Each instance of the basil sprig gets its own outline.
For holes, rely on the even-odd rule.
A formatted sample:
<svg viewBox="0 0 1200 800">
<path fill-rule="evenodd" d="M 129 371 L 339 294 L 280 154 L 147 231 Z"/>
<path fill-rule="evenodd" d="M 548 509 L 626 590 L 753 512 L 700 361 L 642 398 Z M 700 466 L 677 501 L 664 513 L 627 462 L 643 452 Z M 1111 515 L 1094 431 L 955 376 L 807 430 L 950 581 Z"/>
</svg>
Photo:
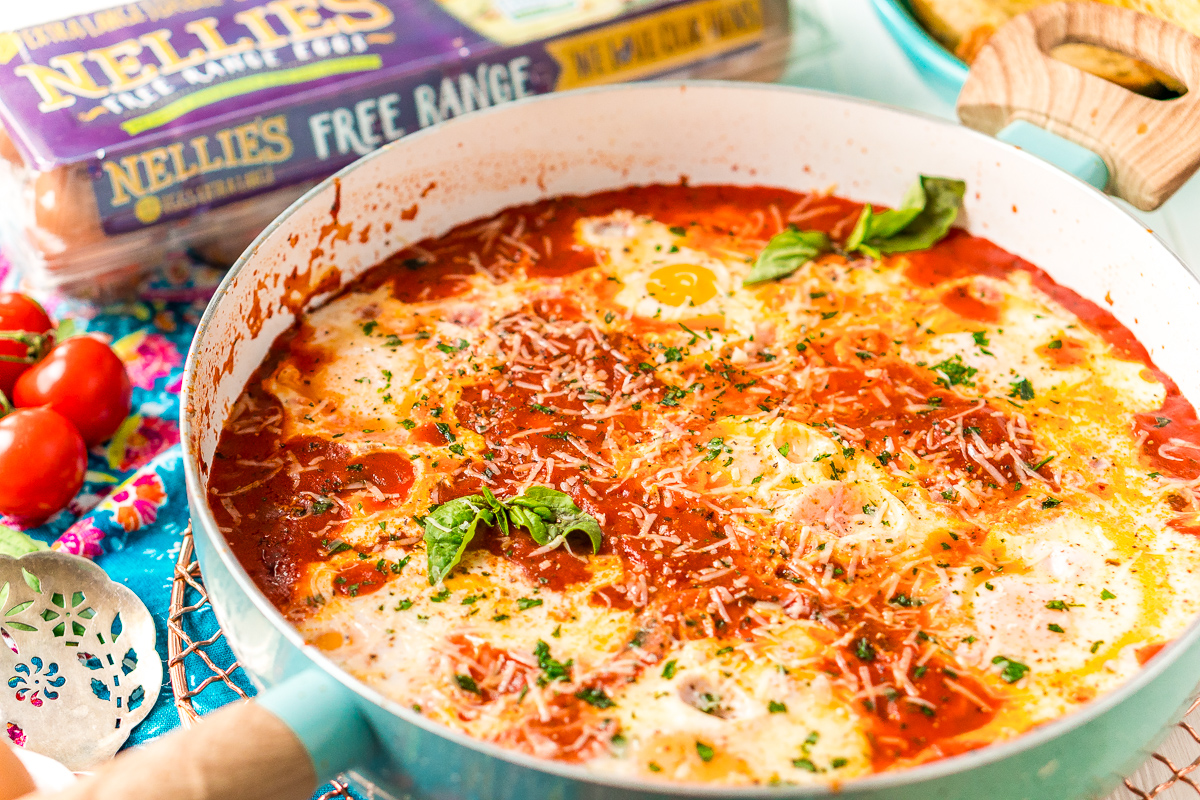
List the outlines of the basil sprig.
<svg viewBox="0 0 1200 800">
<path fill-rule="evenodd" d="M 869 204 L 864 207 L 853 230 L 843 246 L 846 252 L 858 250 L 875 257 L 885 253 L 896 253 L 927 249 L 946 236 L 960 211 L 966 186 L 965 181 L 922 175 L 906 193 L 898 208 L 876 213 Z"/>
<path fill-rule="evenodd" d="M 753 267 L 744 280 L 742 285 L 751 285 L 785 277 L 793 273 L 809 261 L 830 250 L 830 240 L 825 233 L 818 231 L 802 231 L 787 229 L 773 236 L 759 254 Z"/>
<path fill-rule="evenodd" d="M 907 191 L 898 208 L 876 213 L 869 204 L 864 207 L 850 235 L 840 249 L 847 254 L 856 250 L 876 258 L 885 253 L 895 253 L 926 249 L 945 237 L 959 214 L 966 186 L 964 181 L 938 177 L 920 176 L 918 181 Z M 806 263 L 833 249 L 829 238 L 824 232 L 787 229 L 773 236 L 759 254 L 743 285 L 748 286 L 785 277 L 795 272 Z"/>
<path fill-rule="evenodd" d="M 595 554 L 602 544 L 602 531 L 597 520 L 583 511 L 564 493 L 546 487 L 534 486 L 519 496 L 502 501 L 485 487 L 480 494 L 461 497 L 432 508 L 423 521 L 424 536 L 427 552 L 427 572 L 430 585 L 435 585 L 444 579 L 460 560 L 480 524 L 496 526 L 507 536 L 511 528 L 525 528 L 538 545 L 545 546 L 574 532 L 587 534 Z"/>
</svg>

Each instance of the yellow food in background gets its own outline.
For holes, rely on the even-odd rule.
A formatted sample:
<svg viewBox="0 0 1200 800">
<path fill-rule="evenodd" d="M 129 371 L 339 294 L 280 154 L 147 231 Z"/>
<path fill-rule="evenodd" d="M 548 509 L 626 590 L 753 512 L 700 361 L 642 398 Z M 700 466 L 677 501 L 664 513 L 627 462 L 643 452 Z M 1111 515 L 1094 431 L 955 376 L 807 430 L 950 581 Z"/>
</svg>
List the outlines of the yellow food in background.
<svg viewBox="0 0 1200 800">
<path fill-rule="evenodd" d="M 921 23 L 936 39 L 969 64 L 993 33 L 1013 17 L 1037 7 L 1050 4 L 1056 0 L 910 0 L 910 6 Z M 1140 93 L 1158 96 L 1181 93 L 1186 89 L 1178 80 L 1136 59 L 1087 44 L 1070 43 L 1054 48 L 1053 55 L 1060 60 Z M 1200 3 L 1190 0 L 1096 0 L 1159 17 L 1200 36 Z"/>
</svg>

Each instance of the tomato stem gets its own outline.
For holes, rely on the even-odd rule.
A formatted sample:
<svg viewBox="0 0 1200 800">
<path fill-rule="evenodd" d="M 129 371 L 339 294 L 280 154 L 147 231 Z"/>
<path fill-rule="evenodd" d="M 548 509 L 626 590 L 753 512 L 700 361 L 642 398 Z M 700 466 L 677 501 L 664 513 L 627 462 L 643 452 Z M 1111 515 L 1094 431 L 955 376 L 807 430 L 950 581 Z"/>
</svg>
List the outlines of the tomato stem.
<svg viewBox="0 0 1200 800">
<path fill-rule="evenodd" d="M 0 331 L 0 341 L 14 341 L 26 346 L 26 356 L 0 355 L 0 361 L 12 363 L 21 363 L 30 364 L 35 363 L 47 353 L 54 339 L 53 332 L 41 333 L 26 331 Z"/>
<path fill-rule="evenodd" d="M 0 417 L 4 417 L 14 410 L 13 406 L 6 394 L 2 391 L 0 391 Z"/>
</svg>

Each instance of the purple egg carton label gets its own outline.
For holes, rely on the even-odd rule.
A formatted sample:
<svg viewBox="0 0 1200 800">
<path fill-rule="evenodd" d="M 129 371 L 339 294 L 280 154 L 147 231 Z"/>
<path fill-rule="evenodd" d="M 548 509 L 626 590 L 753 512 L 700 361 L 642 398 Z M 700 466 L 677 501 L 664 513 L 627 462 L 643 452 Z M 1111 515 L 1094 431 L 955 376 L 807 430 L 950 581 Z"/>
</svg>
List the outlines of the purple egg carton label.
<svg viewBox="0 0 1200 800">
<path fill-rule="evenodd" d="M 573 0 L 269 0 L 145 0 L 0 35 L 0 114 L 27 162 L 39 171 L 86 164 L 106 233 L 126 232 L 327 175 L 380 146 L 413 131 L 471 111 L 550 91 L 656 76 L 760 46 L 765 34 L 763 0 L 610 0 L 585 6 Z"/>
</svg>

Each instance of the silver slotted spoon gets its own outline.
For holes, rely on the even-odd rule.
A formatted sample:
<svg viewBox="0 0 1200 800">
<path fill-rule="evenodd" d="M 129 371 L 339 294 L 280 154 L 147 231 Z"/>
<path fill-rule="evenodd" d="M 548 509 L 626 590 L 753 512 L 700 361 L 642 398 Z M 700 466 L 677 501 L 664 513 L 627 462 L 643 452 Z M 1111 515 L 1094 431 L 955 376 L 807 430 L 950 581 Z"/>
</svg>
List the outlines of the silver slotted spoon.
<svg viewBox="0 0 1200 800">
<path fill-rule="evenodd" d="M 16 558 L 0 555 L 0 712 L 8 742 L 58 760 L 72 770 L 84 770 L 114 756 L 135 726 L 148 715 L 159 695 L 164 668 L 155 648 L 156 632 L 149 610 L 128 588 L 113 582 L 100 567 L 81 557 L 45 550 Z"/>
</svg>

